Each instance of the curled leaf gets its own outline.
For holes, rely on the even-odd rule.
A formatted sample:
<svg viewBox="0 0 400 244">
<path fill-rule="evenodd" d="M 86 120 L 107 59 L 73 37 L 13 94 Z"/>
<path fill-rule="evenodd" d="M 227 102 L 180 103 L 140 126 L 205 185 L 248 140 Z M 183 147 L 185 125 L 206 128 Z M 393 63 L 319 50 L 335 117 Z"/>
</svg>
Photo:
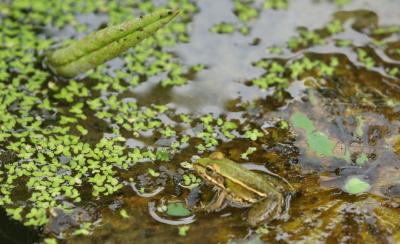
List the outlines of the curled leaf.
<svg viewBox="0 0 400 244">
<path fill-rule="evenodd" d="M 68 46 L 49 53 L 47 56 L 49 68 L 55 73 L 60 76 L 68 78 L 74 77 L 114 58 L 153 34 L 174 18 L 179 12 L 166 9 L 161 9 L 150 14 L 138 19 L 130 20 L 124 22 L 118 25 L 108 27 L 96 32 L 92 33 L 85 37 L 79 40 L 74 42 Z"/>
</svg>

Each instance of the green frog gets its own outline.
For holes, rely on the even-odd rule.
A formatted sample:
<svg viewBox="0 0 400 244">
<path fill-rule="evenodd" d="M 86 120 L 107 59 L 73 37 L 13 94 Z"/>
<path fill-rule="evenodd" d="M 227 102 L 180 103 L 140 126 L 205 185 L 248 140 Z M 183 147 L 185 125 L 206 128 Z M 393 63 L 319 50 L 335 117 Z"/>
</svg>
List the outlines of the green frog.
<svg viewBox="0 0 400 244">
<path fill-rule="evenodd" d="M 194 170 L 207 182 L 217 187 L 217 194 L 209 204 L 203 207 L 204 210 L 211 211 L 217 211 L 222 208 L 226 199 L 232 204 L 239 207 L 251 207 L 248 213 L 247 221 L 250 225 L 255 226 L 259 224 L 276 218 L 280 216 L 284 210 L 285 202 L 294 192 L 294 188 L 284 179 L 276 175 L 263 174 L 252 171 L 233 161 L 227 158 L 220 152 L 214 152 L 209 157 L 198 159 L 193 165 Z"/>
</svg>

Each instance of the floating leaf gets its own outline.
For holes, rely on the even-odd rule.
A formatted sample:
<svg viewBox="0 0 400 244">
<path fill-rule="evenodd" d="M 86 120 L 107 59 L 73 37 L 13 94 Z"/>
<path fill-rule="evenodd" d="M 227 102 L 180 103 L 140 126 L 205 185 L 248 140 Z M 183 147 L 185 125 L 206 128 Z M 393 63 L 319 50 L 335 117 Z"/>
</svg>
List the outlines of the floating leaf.
<svg viewBox="0 0 400 244">
<path fill-rule="evenodd" d="M 179 202 L 175 203 L 172 203 L 168 204 L 167 208 L 168 208 L 166 213 L 171 216 L 182 217 L 183 217 L 191 215 L 191 212 L 187 209 L 183 203 Z"/>
<path fill-rule="evenodd" d="M 300 112 L 296 112 L 292 117 L 291 120 L 294 127 L 303 129 L 306 133 L 308 146 L 309 146 L 310 150 L 315 152 L 319 156 L 333 156 L 333 151 L 335 147 L 336 143 L 329 138 L 326 134 L 315 130 L 315 127 L 312 121 L 304 114 Z"/>
<path fill-rule="evenodd" d="M 325 134 L 321 132 L 316 132 L 309 134 L 307 139 L 310 149 L 315 152 L 320 156 L 333 156 L 333 150 L 335 147 L 335 143 Z"/>
<path fill-rule="evenodd" d="M 362 154 L 357 158 L 356 163 L 359 165 L 364 165 L 369 160 L 367 155 L 364 153 Z"/>
<path fill-rule="evenodd" d="M 296 112 L 292 117 L 291 120 L 294 127 L 305 129 L 306 133 L 310 133 L 314 131 L 315 130 L 315 126 L 314 126 L 312 121 L 304 114 L 300 112 Z"/>
<path fill-rule="evenodd" d="M 357 194 L 365 192 L 367 192 L 371 187 L 369 183 L 362 180 L 357 177 L 350 177 L 346 182 L 343 188 L 344 191 L 351 194 Z"/>
<path fill-rule="evenodd" d="M 58 75 L 68 78 L 74 77 L 114 58 L 153 34 L 174 18 L 179 12 L 166 9 L 161 9 L 151 14 L 147 15 L 140 19 L 129 20 L 118 25 L 112 26 L 90 34 L 80 40 L 74 42 L 68 46 L 52 52 L 47 55 L 49 67 Z"/>
</svg>

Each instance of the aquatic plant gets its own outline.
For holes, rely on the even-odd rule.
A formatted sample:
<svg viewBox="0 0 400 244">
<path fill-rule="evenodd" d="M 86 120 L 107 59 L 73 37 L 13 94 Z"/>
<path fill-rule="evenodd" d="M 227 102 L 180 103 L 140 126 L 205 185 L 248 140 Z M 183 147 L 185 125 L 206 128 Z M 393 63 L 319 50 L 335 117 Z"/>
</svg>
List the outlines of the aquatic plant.
<svg viewBox="0 0 400 244">
<path fill-rule="evenodd" d="M 359 178 L 358 176 L 352 176 L 347 179 L 343 188 L 344 191 L 350 194 L 358 194 L 366 192 L 371 188 L 370 184 L 364 180 Z"/>
<path fill-rule="evenodd" d="M 129 48 L 137 44 L 154 33 L 174 18 L 180 12 L 166 9 L 161 9 L 139 19 L 131 20 L 126 21 L 118 25 L 108 27 L 97 32 L 92 33 L 80 40 L 76 41 L 65 47 L 54 51 L 47 54 L 48 64 L 49 68 L 57 75 L 68 78 L 74 77 L 118 56 Z"/>
</svg>

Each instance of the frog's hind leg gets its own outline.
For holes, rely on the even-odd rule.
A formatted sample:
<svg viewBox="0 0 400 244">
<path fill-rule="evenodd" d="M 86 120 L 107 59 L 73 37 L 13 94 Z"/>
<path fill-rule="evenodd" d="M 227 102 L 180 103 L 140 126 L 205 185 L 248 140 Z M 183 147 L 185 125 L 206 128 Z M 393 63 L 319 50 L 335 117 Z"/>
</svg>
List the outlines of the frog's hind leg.
<svg viewBox="0 0 400 244">
<path fill-rule="evenodd" d="M 282 212 L 283 201 L 283 197 L 278 195 L 274 196 L 270 196 L 254 204 L 249 211 L 247 219 L 247 221 L 250 225 L 255 226 L 259 224 L 261 222 L 267 221 L 267 222 L 278 217 L 279 217 Z"/>
</svg>

